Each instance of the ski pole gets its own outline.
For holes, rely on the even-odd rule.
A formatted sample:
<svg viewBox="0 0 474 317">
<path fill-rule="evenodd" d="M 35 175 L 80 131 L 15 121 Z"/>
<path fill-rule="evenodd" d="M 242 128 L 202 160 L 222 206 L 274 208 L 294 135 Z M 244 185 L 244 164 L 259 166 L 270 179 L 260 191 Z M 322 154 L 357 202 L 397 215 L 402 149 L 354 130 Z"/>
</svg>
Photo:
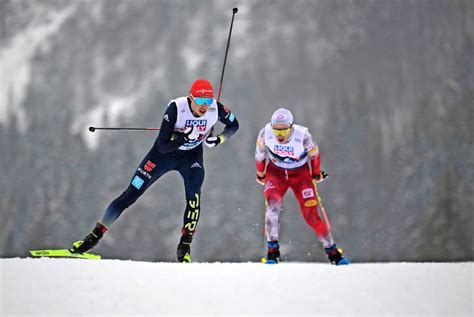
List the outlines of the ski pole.
<svg viewBox="0 0 474 317">
<path fill-rule="evenodd" d="M 320 208 L 322 212 L 324 220 L 327 226 L 328 231 L 330 231 L 331 227 L 331 225 L 328 218 L 326 213 L 325 210 L 324 205 L 323 207 L 322 201 L 315 185 L 316 190 L 316 194 Z"/>
<path fill-rule="evenodd" d="M 132 127 L 96 127 L 90 126 L 89 129 L 90 132 L 95 132 L 95 130 L 118 130 L 137 131 L 158 131 L 161 129 L 159 128 L 150 128 Z"/>
<path fill-rule="evenodd" d="M 235 14 L 238 12 L 238 8 L 236 7 L 233 8 L 233 13 L 231 21 L 229 33 L 227 43 L 225 54 L 222 71 L 220 80 L 218 88 L 218 93 L 217 102 L 218 100 L 219 102 L 221 93 L 223 82 L 225 68 L 228 52 L 230 44 L 231 35 L 233 26 L 234 18 Z"/>
<path fill-rule="evenodd" d="M 226 48 L 224 60 L 222 69 L 220 81 L 218 87 L 218 93 L 217 102 L 221 101 L 220 100 L 221 93 L 223 84 L 223 81 L 226 63 L 230 42 L 233 27 L 234 17 L 235 15 L 238 11 L 238 9 L 239 8 L 235 7 L 231 10 L 233 10 L 233 12 L 228 36 Z M 209 135 L 214 137 L 214 127 L 212 127 Z"/>
<path fill-rule="evenodd" d="M 218 95 L 217 102 L 218 100 L 219 102 L 221 93 L 223 82 L 225 68 L 230 42 L 233 25 L 234 17 L 237 12 L 238 12 L 238 8 L 236 6 L 234 9 L 233 7 L 233 12 L 229 33 L 227 43 L 224 60 L 218 91 Z M 137 131 L 158 131 L 161 129 L 159 128 L 130 128 L 108 127 L 92 127 L 93 126 L 89 127 L 89 132 L 95 132 L 95 130 L 116 130 Z"/>
</svg>

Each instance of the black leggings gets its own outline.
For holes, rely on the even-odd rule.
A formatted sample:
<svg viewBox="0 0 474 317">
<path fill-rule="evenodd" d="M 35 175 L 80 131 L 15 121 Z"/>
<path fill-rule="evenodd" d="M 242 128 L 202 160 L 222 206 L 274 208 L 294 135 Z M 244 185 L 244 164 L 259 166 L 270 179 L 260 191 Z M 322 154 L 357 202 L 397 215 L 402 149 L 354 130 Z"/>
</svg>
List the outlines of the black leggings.
<svg viewBox="0 0 474 317">
<path fill-rule="evenodd" d="M 179 172 L 183 178 L 184 182 L 186 198 L 186 209 L 184 213 L 184 222 L 183 229 L 192 234 L 195 230 L 199 219 L 200 209 L 200 195 L 205 173 L 204 169 L 203 160 L 202 145 L 192 150 L 186 151 L 178 150 L 169 154 L 162 154 L 154 146 L 144 158 L 138 167 L 127 189 L 108 206 L 100 222 L 108 227 L 121 215 L 123 211 L 134 203 L 156 180 L 169 171 L 175 170 Z"/>
</svg>

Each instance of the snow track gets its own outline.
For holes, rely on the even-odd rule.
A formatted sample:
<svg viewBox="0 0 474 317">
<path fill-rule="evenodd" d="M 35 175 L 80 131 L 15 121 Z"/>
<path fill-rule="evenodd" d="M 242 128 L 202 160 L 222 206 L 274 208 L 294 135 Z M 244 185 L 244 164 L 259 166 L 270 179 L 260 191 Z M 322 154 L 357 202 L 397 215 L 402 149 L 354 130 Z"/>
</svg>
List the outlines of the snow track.
<svg viewBox="0 0 474 317">
<path fill-rule="evenodd" d="M 258 315 L 271 314 L 292 315 L 303 314 L 316 316 L 333 315 L 359 316 L 374 315 L 427 315 L 443 316 L 450 315 L 473 316 L 473 263 L 412 263 L 356 264 L 340 267 L 316 263 L 283 263 L 279 265 L 265 265 L 257 263 L 194 263 L 190 264 L 158 263 L 112 260 L 95 261 L 71 259 L 16 259 L 0 259 L 1 285 L 0 300 L 0 316 L 27 315 L 163 315 L 172 314 L 239 315 L 243 314 Z"/>
</svg>

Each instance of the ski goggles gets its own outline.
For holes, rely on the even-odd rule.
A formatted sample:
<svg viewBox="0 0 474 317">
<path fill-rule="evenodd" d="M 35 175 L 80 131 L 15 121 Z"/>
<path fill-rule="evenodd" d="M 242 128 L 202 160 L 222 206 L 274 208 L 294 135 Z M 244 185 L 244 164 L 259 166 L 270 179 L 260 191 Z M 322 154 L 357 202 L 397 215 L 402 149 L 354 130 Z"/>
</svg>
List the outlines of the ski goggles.
<svg viewBox="0 0 474 317">
<path fill-rule="evenodd" d="M 284 137 L 288 135 L 290 133 L 291 129 L 291 127 L 284 129 L 276 129 L 272 128 L 272 130 L 275 136 L 280 136 Z"/>
<path fill-rule="evenodd" d="M 198 106 L 203 106 L 205 103 L 208 107 L 209 106 L 213 103 L 214 99 L 215 98 L 205 98 L 197 97 L 193 97 L 196 104 L 200 105 Z"/>
</svg>

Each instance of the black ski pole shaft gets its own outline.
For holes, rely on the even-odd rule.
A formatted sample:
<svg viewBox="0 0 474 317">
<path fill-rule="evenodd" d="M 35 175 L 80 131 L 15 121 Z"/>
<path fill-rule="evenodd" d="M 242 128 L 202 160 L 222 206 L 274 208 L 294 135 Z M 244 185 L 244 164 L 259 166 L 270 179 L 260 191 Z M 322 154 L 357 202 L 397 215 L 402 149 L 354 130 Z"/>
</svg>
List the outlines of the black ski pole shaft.
<svg viewBox="0 0 474 317">
<path fill-rule="evenodd" d="M 95 132 L 95 130 L 116 130 L 135 131 L 158 131 L 161 129 L 159 128 L 151 128 L 133 127 L 96 127 L 90 126 L 89 129 L 90 132 Z"/>
<path fill-rule="evenodd" d="M 222 89 L 223 80 L 224 76 L 226 62 L 229 48 L 233 25 L 234 17 L 237 12 L 238 12 L 238 8 L 236 6 L 234 9 L 233 7 L 233 12 L 227 43 L 224 60 L 223 65 L 218 91 L 218 95 L 217 102 L 218 100 L 219 102 Z M 95 132 L 95 130 L 111 130 L 140 131 L 158 131 L 161 129 L 159 128 L 142 128 L 134 127 L 130 128 L 124 127 L 125 128 L 115 127 L 92 127 L 93 126 L 89 127 L 89 132 Z"/>
<path fill-rule="evenodd" d="M 236 7 L 234 8 L 233 9 L 233 13 L 231 22 L 230 27 L 227 43 L 225 54 L 222 71 L 218 89 L 218 96 L 217 101 L 221 100 L 220 99 L 221 92 L 223 83 L 224 74 L 226 62 L 229 48 L 233 25 L 234 19 L 235 14 L 238 12 L 238 8 Z"/>
</svg>

